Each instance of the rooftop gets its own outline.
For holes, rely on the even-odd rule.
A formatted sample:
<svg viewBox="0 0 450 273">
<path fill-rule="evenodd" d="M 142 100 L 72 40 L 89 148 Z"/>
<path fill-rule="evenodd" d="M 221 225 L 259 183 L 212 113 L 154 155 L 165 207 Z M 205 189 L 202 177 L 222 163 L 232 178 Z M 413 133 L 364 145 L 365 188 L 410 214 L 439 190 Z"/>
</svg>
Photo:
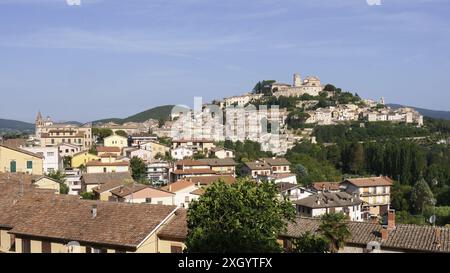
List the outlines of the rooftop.
<svg viewBox="0 0 450 273">
<path fill-rule="evenodd" d="M 329 192 L 319 192 L 318 194 L 307 197 L 293 202 L 294 204 L 306 207 L 313 208 L 320 208 L 339 207 L 343 207 L 357 205 L 361 204 L 362 202 L 360 199 L 349 194 L 344 192 L 335 192 L 337 193 Z"/>
<path fill-rule="evenodd" d="M 381 176 L 379 177 L 359 178 L 346 179 L 343 183 L 347 182 L 352 184 L 358 187 L 364 187 L 383 186 L 392 186 L 393 182 L 390 178 Z"/>
</svg>

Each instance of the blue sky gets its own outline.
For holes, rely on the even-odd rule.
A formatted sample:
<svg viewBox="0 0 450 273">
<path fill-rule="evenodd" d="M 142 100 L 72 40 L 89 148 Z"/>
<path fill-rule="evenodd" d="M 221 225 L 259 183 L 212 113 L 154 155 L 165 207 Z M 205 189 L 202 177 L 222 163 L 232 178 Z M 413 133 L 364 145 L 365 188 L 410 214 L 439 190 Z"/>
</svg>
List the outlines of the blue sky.
<svg viewBox="0 0 450 273">
<path fill-rule="evenodd" d="M 68 6 L 65 0 L 0 0 L 0 118 L 6 118 L 33 121 L 38 110 L 59 120 L 74 120 L 85 121 L 109 117 L 124 117 L 161 104 L 182 104 L 193 105 L 193 96 L 203 96 L 205 101 L 243 93 L 250 90 L 258 80 L 273 79 L 283 82 L 291 82 L 293 72 L 319 76 L 324 83 L 332 83 L 348 91 L 357 92 L 364 97 L 378 99 L 383 95 L 387 101 L 440 110 L 450 110 L 450 0 L 381 0 L 381 5 L 368 5 L 366 0 L 95 0 L 81 0 L 81 6 Z"/>
</svg>

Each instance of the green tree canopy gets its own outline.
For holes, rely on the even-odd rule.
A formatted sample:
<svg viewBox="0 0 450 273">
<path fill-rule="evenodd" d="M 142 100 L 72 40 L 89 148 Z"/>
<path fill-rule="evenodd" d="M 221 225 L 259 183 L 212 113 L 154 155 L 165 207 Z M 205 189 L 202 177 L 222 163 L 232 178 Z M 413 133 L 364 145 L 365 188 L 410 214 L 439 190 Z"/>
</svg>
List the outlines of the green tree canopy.
<svg viewBox="0 0 450 273">
<path fill-rule="evenodd" d="M 293 240 L 293 248 L 292 252 L 295 253 L 324 253 L 328 251 L 329 249 L 329 244 L 325 238 L 323 236 L 319 235 L 315 235 L 310 232 L 307 232 L 301 236 L 297 239 Z"/>
<path fill-rule="evenodd" d="M 324 214 L 321 218 L 321 223 L 318 230 L 329 244 L 329 251 L 332 253 L 337 253 L 340 248 L 344 246 L 346 240 L 350 238 L 351 234 L 347 225 L 347 217 L 342 213 L 331 213 L 329 214 Z"/>
<path fill-rule="evenodd" d="M 432 206 L 433 206 L 435 201 L 434 198 L 433 194 L 427 182 L 423 178 L 416 182 L 416 183 L 413 188 L 411 194 L 411 201 L 414 209 L 416 213 L 422 214 L 427 207 Z"/>
<path fill-rule="evenodd" d="M 128 134 L 123 130 L 117 130 L 115 133 L 116 135 L 124 137 L 128 137 Z"/>
<path fill-rule="evenodd" d="M 130 160 L 130 164 L 132 172 L 132 176 L 135 181 L 140 182 L 145 181 L 146 179 L 147 168 L 145 162 L 141 159 L 135 156 Z"/>
<path fill-rule="evenodd" d="M 282 201 L 277 198 L 278 191 L 273 183 L 265 182 L 258 184 L 249 179 L 238 179 L 236 183 L 230 185 L 220 181 L 210 186 L 199 200 L 192 202 L 188 211 L 188 234 L 186 242 L 188 252 L 195 253 L 256 253 L 266 253 L 281 252 L 282 248 L 277 241 L 277 235 L 286 228 L 287 221 L 292 220 L 295 215 L 295 209 L 289 201 Z"/>
</svg>

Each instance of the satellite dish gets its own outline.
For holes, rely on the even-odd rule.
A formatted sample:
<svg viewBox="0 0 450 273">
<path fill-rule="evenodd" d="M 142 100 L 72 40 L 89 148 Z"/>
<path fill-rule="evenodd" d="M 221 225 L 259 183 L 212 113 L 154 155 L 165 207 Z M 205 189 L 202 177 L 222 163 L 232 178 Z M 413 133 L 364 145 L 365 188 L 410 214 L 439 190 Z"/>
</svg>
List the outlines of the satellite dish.
<svg viewBox="0 0 450 273">
<path fill-rule="evenodd" d="M 429 223 L 432 224 L 434 224 L 436 221 L 436 215 L 432 215 L 429 219 Z"/>
</svg>

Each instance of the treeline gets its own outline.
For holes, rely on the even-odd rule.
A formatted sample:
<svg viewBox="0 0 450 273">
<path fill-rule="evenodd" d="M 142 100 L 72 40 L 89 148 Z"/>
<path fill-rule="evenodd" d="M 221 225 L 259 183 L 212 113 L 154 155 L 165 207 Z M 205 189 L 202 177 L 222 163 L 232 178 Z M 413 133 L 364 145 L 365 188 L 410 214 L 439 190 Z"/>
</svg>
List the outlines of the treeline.
<svg viewBox="0 0 450 273">
<path fill-rule="evenodd" d="M 325 126 L 317 126 L 314 131 L 314 135 L 316 136 L 318 142 L 323 143 L 335 143 L 344 139 L 348 141 L 366 141 L 381 140 L 391 138 L 421 137 L 428 136 L 431 132 L 426 128 L 419 128 L 413 125 L 390 123 L 392 122 L 377 122 L 363 123 L 355 122 L 350 124 L 345 124 Z M 361 124 L 365 124 L 362 127 Z"/>
</svg>

